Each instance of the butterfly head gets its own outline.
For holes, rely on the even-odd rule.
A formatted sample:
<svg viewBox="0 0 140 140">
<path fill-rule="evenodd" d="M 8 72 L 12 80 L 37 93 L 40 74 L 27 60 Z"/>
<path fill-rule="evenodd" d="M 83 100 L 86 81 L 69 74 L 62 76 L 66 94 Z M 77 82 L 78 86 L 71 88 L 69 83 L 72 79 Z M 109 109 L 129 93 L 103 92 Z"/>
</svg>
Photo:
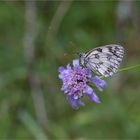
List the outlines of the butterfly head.
<svg viewBox="0 0 140 140">
<path fill-rule="evenodd" d="M 84 66 L 85 53 L 78 53 L 80 64 Z"/>
</svg>

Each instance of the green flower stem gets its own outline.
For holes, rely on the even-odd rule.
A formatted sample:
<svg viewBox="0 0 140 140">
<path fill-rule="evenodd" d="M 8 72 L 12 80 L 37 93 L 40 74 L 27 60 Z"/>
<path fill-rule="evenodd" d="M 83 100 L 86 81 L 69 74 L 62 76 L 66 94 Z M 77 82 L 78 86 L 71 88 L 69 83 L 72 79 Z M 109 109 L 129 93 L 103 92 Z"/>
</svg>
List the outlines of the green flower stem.
<svg viewBox="0 0 140 140">
<path fill-rule="evenodd" d="M 118 73 L 129 70 L 140 67 L 140 64 L 132 66 L 124 68 L 123 68 L 117 71 L 117 73 Z M 104 78 L 104 76 L 100 76 L 100 78 Z"/>
</svg>

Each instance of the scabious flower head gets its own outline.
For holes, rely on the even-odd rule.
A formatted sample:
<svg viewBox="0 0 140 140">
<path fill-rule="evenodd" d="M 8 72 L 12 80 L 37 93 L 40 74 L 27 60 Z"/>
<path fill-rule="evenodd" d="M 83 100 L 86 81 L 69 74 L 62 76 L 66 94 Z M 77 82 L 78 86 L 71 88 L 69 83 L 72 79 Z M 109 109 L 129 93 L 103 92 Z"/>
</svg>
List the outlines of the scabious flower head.
<svg viewBox="0 0 140 140">
<path fill-rule="evenodd" d="M 98 89 L 100 91 L 102 91 L 102 89 L 105 85 L 106 87 L 106 82 L 98 77 L 99 76 L 93 76 L 91 70 L 88 69 L 80 66 L 78 60 L 73 60 L 73 67 L 71 67 L 69 63 L 66 67 L 67 68 L 61 67 L 59 67 L 58 71 L 60 72 L 59 77 L 63 82 L 62 88 L 61 89 L 66 95 L 66 97 L 68 101 L 74 109 L 77 109 L 78 107 L 78 105 L 83 106 L 85 105 L 83 101 L 81 99 L 82 96 L 86 95 L 90 101 L 97 103 L 100 103 L 100 101 L 99 97 L 95 94 L 93 90 L 88 84 L 90 82 L 94 84 Z"/>
</svg>

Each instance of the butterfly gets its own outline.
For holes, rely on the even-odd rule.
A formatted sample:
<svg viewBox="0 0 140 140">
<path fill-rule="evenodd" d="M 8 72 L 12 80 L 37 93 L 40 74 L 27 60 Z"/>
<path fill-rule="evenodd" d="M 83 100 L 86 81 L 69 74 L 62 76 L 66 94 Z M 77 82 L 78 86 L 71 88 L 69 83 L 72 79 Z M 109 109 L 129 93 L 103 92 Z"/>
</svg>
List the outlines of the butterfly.
<svg viewBox="0 0 140 140">
<path fill-rule="evenodd" d="M 91 70 L 97 74 L 98 75 L 106 77 L 110 77 L 111 76 L 115 73 L 116 73 L 119 67 L 121 62 L 124 55 L 124 48 L 122 46 L 114 44 L 109 44 L 111 45 L 107 45 L 95 48 L 86 53 L 79 53 L 79 60 L 81 65 Z"/>
</svg>

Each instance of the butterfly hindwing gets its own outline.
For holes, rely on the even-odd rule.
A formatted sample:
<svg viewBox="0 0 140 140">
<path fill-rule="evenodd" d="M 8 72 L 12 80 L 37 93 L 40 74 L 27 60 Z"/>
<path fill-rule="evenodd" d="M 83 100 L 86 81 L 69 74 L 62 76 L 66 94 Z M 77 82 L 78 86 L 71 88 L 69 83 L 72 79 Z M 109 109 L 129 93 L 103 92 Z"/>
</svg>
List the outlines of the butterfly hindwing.
<svg viewBox="0 0 140 140">
<path fill-rule="evenodd" d="M 110 44 L 112 45 L 108 45 L 101 47 L 96 48 L 92 50 L 87 53 L 86 52 L 85 59 L 88 60 L 86 64 L 86 67 L 97 73 L 98 75 L 102 75 L 106 77 L 112 76 L 117 70 L 120 64 L 120 63 L 122 60 L 124 54 L 124 50 L 122 46 L 114 44 Z"/>
</svg>

